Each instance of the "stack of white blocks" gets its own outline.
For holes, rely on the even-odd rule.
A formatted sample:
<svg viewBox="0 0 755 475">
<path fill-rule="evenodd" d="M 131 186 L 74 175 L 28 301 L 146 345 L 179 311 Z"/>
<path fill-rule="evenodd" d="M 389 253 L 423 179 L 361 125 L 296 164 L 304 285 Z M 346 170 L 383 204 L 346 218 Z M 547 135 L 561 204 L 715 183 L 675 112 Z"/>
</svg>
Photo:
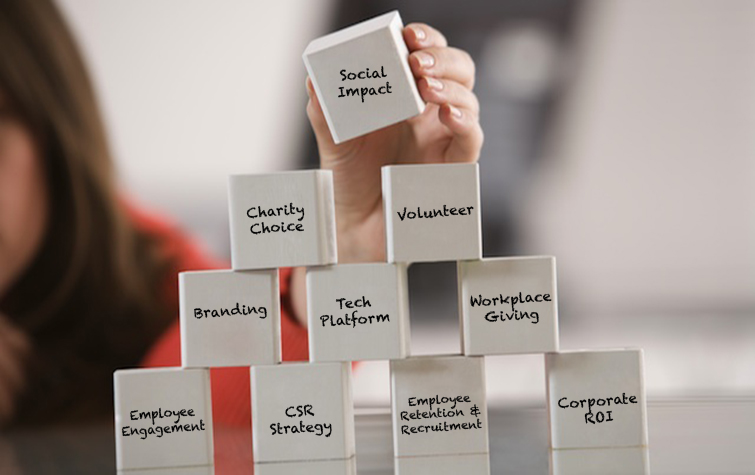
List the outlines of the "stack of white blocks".
<svg viewBox="0 0 755 475">
<path fill-rule="evenodd" d="M 117 371 L 114 376 L 115 392 L 117 466 L 119 470 L 212 466 L 213 460 L 209 367 L 250 366 L 255 470 L 261 474 L 356 474 L 355 438 L 351 383 L 351 361 L 390 360 L 395 469 L 400 474 L 486 474 L 490 473 L 484 355 L 545 353 L 551 444 L 551 471 L 555 474 L 644 473 L 648 472 L 645 403 L 641 350 L 559 352 L 555 258 L 551 257 L 482 258 L 478 164 L 389 165 L 382 169 L 387 263 L 338 265 L 332 172 L 321 170 L 229 177 L 232 270 L 181 273 L 180 278 L 181 368 Z M 336 142 L 347 140 L 419 114 L 424 107 L 408 64 L 400 16 L 392 12 L 311 42 L 303 57 Z M 407 267 L 413 262 L 457 261 L 463 355 L 410 357 Z M 281 363 L 278 267 L 308 266 L 306 279 L 310 363 Z"/>
</svg>

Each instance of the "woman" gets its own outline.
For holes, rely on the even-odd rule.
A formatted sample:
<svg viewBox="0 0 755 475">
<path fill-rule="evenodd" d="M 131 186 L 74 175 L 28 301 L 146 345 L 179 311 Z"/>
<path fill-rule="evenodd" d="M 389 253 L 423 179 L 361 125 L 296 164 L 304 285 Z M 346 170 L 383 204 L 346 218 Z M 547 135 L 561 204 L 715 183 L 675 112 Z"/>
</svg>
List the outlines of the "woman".
<svg viewBox="0 0 755 475">
<path fill-rule="evenodd" d="M 177 273 L 184 270 L 228 267 L 213 259 L 172 226 L 131 206 L 116 190 L 113 166 L 103 126 L 83 61 L 61 15 L 50 0 L 12 0 L 0 6 L 0 422 L 18 424 L 83 419 L 112 414 L 111 373 L 118 367 L 179 365 Z M 315 93 L 309 80 L 307 114 L 317 139 L 321 166 L 333 170 L 337 219 L 339 263 L 385 260 L 380 171 L 382 165 L 397 163 L 472 162 L 478 158 L 483 139 L 478 120 L 478 101 L 473 93 L 474 65 L 467 53 L 449 47 L 441 33 L 426 25 L 410 24 L 403 33 L 411 53 L 410 64 L 428 108 L 422 115 L 342 144 L 334 144 Z M 284 359 L 306 359 L 304 269 L 282 272 Z M 213 398 L 216 421 L 249 423 L 248 373 L 242 369 L 212 370 Z"/>
</svg>

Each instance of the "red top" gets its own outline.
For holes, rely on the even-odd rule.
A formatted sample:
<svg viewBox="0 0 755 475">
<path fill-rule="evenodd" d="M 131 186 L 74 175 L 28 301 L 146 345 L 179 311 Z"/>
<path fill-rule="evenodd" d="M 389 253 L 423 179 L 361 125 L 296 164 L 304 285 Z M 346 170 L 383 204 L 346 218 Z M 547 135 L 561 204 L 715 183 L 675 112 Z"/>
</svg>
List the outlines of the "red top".
<svg viewBox="0 0 755 475">
<path fill-rule="evenodd" d="M 179 306 L 178 273 L 192 270 L 229 269 L 229 264 L 212 257 L 197 243 L 183 233 L 174 225 L 159 217 L 128 206 L 128 213 L 138 230 L 157 236 L 164 244 L 164 253 L 173 259 L 174 266 L 165 283 L 165 297 L 170 308 L 174 309 L 177 319 L 152 346 L 141 362 L 142 367 L 180 367 L 180 332 L 178 318 Z M 243 427 L 251 427 L 251 404 L 249 367 L 238 368 L 215 368 L 211 370 L 213 421 L 217 423 Z M 289 285 L 291 270 L 287 268 L 280 270 L 281 313 L 281 338 L 283 361 L 306 361 L 308 357 L 308 347 L 307 330 L 295 321 L 290 304 Z"/>
</svg>

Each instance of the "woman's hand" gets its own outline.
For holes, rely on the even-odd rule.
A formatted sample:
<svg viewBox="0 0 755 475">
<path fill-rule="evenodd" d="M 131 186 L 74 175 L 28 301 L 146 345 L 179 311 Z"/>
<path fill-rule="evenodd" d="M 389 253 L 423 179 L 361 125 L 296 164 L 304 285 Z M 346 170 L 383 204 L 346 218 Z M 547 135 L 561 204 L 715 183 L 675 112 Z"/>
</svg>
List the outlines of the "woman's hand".
<svg viewBox="0 0 755 475">
<path fill-rule="evenodd" d="M 476 162 L 484 139 L 478 118 L 480 104 L 472 90 L 475 78 L 474 62 L 467 52 L 447 46 L 446 38 L 438 31 L 425 24 L 413 23 L 404 28 L 403 35 L 410 52 L 409 63 L 416 79 L 421 96 L 427 103 L 426 110 L 420 115 L 394 125 L 339 144 L 334 144 L 320 105 L 309 78 L 307 84 L 309 99 L 307 113 L 316 136 L 320 157 L 321 168 L 333 170 L 334 178 L 339 263 L 385 261 L 385 238 L 381 188 L 381 167 L 385 165 L 413 163 L 463 163 Z"/>
<path fill-rule="evenodd" d="M 25 362 L 30 353 L 31 345 L 28 337 L 9 320 L 4 316 L 0 314 L 0 426 L 7 424 L 11 419 L 15 411 L 18 397 L 24 389 L 26 383 Z"/>
<path fill-rule="evenodd" d="M 475 66 L 470 56 L 464 51 L 448 46 L 445 38 L 440 32 L 425 24 L 413 23 L 404 28 L 403 35 L 410 52 L 409 63 L 417 82 L 420 95 L 428 104 L 421 115 L 340 144 L 334 143 L 317 97 L 309 77 L 306 84 L 309 97 L 307 113 L 316 137 L 319 151 L 321 168 L 333 170 L 339 263 L 385 261 L 385 229 L 382 204 L 381 167 L 392 164 L 425 163 L 470 163 L 478 160 L 483 141 L 483 133 L 479 123 L 479 102 L 472 90 L 475 79 Z M 296 268 L 292 277 L 292 304 L 298 321 L 306 326 L 305 272 L 303 268 Z"/>
</svg>

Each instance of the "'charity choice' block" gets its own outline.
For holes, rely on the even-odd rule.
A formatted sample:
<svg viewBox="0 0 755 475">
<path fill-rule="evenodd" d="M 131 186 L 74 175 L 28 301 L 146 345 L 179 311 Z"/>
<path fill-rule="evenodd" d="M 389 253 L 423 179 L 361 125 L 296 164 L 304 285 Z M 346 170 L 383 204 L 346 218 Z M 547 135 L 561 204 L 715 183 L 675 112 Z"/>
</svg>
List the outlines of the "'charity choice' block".
<svg viewBox="0 0 755 475">
<path fill-rule="evenodd" d="M 284 462 L 347 459 L 355 455 L 354 421 L 350 363 L 285 363 L 272 366 L 255 366 L 251 368 L 253 450 L 255 463 Z"/>
<path fill-rule="evenodd" d="M 382 168 L 382 188 L 386 226 L 387 261 L 403 263 L 481 259 L 482 252 L 480 211 L 479 168 L 476 164 L 431 164 L 386 166 Z"/>
<path fill-rule="evenodd" d="M 558 324 L 555 257 L 539 257 L 489 258 L 479 260 L 458 262 L 459 305 L 462 324 L 462 346 L 465 355 L 485 355 L 552 352 L 558 350 Z"/>
<path fill-rule="evenodd" d="M 399 122 L 422 113 L 425 105 L 420 95 L 408 62 L 409 52 L 403 38 L 403 25 L 398 11 L 393 11 L 314 40 L 307 47 L 302 56 L 335 143 L 340 143 Z"/>
<path fill-rule="evenodd" d="M 423 356 L 390 361 L 394 453 L 395 457 L 417 457 L 441 455 L 489 454 L 487 409 L 484 373 L 484 361 L 482 357 L 446 356 Z"/>
<path fill-rule="evenodd" d="M 310 361 L 348 361 L 401 359 L 409 355 L 409 311 L 406 266 L 400 264 L 370 263 L 315 267 L 307 269 L 307 289 Z"/>
<path fill-rule="evenodd" d="M 233 175 L 229 177 L 229 208 L 232 266 L 234 270 L 250 270 L 286 267 L 335 264 L 337 259 L 335 215 L 332 172 L 328 170 L 306 170 L 257 175 Z"/>
<path fill-rule="evenodd" d="M 117 470 L 127 470 L 206 466 L 213 464 L 213 431 L 209 369 L 160 368 L 156 369 L 141 369 L 119 370 L 114 373 L 114 390 L 116 461 Z"/>
<path fill-rule="evenodd" d="M 279 274 L 277 269 L 254 271 L 233 271 L 223 270 L 186 272 L 179 274 L 181 351 L 183 367 L 213 367 L 246 366 L 261 364 L 275 364 L 281 362 L 280 333 Z"/>
</svg>

